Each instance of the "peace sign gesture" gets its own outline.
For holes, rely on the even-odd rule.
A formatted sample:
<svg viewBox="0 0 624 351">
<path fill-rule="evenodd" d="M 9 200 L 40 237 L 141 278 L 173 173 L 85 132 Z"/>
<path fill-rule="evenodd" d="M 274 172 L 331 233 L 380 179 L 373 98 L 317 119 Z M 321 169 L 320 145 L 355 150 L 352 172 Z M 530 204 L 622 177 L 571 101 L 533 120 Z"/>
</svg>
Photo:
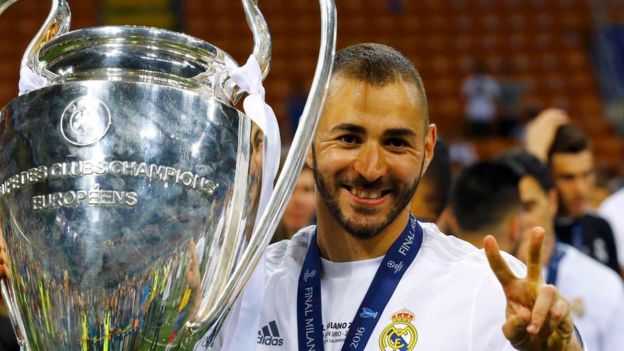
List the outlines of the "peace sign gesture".
<svg viewBox="0 0 624 351">
<path fill-rule="evenodd" d="M 574 327 L 568 301 L 560 295 L 556 287 L 544 283 L 541 272 L 540 254 L 544 237 L 544 229 L 535 226 L 529 233 L 530 238 L 527 259 L 527 275 L 524 279 L 516 277 L 500 253 L 496 240 L 493 236 L 487 236 L 483 242 L 489 265 L 502 286 L 507 300 L 506 311 L 506 321 L 502 328 L 504 334 L 514 348 L 524 351 L 563 351 L 582 350 L 573 334 Z"/>
</svg>

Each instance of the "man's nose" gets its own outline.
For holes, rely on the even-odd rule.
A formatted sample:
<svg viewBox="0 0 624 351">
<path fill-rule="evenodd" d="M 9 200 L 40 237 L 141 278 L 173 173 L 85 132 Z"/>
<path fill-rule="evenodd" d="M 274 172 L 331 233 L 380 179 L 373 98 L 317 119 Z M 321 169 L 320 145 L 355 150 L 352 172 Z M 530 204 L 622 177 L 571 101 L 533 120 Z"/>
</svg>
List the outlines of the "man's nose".
<svg viewBox="0 0 624 351">
<path fill-rule="evenodd" d="M 575 180 L 574 184 L 574 188 L 577 194 L 582 195 L 587 195 L 590 191 L 591 186 L 589 180 L 582 177 L 576 177 Z"/>
<path fill-rule="evenodd" d="M 354 169 L 368 181 L 375 181 L 387 173 L 387 163 L 386 156 L 381 146 L 373 143 L 364 145 L 358 154 L 354 164 Z"/>
</svg>

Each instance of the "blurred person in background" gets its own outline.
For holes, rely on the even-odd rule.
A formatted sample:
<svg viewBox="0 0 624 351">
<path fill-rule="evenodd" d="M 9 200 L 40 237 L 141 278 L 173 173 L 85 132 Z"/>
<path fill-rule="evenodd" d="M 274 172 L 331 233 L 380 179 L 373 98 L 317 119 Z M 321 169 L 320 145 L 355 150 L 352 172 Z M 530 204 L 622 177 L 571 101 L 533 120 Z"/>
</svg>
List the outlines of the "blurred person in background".
<svg viewBox="0 0 624 351">
<path fill-rule="evenodd" d="M 595 180 L 595 166 L 590 141 L 581 128 L 571 122 L 569 117 L 565 111 L 557 109 L 546 109 L 537 116 L 526 128 L 525 145 L 526 150 L 548 164 L 549 171 L 558 194 L 559 203 L 555 229 L 558 240 L 573 246 L 619 273 L 620 271 L 618 260 L 617 248 L 612 230 L 607 221 L 589 211 L 589 202 L 593 191 Z"/>
<path fill-rule="evenodd" d="M 463 83 L 461 92 L 465 102 L 465 110 L 467 122 L 467 135 L 473 137 L 487 137 L 493 134 L 494 125 L 497 115 L 497 106 L 500 95 L 500 86 L 497 80 L 487 73 L 484 65 L 480 62 L 476 62 L 473 67 L 472 71 Z"/>
<path fill-rule="evenodd" d="M 479 161 L 463 170 L 459 176 L 453 188 L 450 207 L 452 215 L 451 226 L 456 236 L 480 248 L 486 233 L 494 236 L 499 243 L 500 249 L 514 254 L 518 251 L 520 228 L 519 218 L 522 210 L 519 195 L 517 190 L 518 176 L 508 167 L 496 164 L 490 161 Z"/>
<path fill-rule="evenodd" d="M 501 66 L 499 82 L 500 81 L 499 113 L 499 116 L 497 128 L 498 134 L 503 137 L 518 137 L 521 133 L 521 116 L 522 106 L 526 88 L 521 82 L 512 75 L 512 70 L 509 65 L 505 64 Z"/>
<path fill-rule="evenodd" d="M 314 223 L 314 217 L 316 212 L 315 195 L 316 190 L 313 171 L 308 165 L 304 165 L 298 178 L 291 196 L 279 225 L 272 239 L 271 243 L 277 242 L 286 239 L 290 239 L 296 232 L 305 227 Z"/>
<path fill-rule="evenodd" d="M 589 140 L 581 128 L 574 124 L 570 123 L 558 127 L 548 154 L 550 172 L 559 196 L 559 208 L 555 227 L 558 240 L 573 246 L 601 262 L 620 274 L 616 245 L 612 229 L 606 220 L 588 211 L 589 203 L 595 183 L 595 172 L 593 156 Z"/>
<path fill-rule="evenodd" d="M 610 270 L 571 246 L 556 242 L 553 221 L 557 211 L 557 194 L 549 177 L 547 168 L 536 158 L 525 151 L 512 151 L 503 155 L 495 162 L 480 162 L 466 169 L 458 180 L 453 195 L 453 207 L 460 237 L 469 237 L 473 243 L 479 244 L 485 235 L 480 233 L 493 233 L 501 245 L 501 249 L 509 252 L 526 262 L 528 245 L 527 229 L 540 225 L 544 230 L 544 241 L 542 251 L 542 262 L 547 262 L 542 270 L 547 284 L 555 285 L 570 302 L 575 323 L 581 334 L 588 350 L 605 351 L 624 350 L 624 337 L 620 331 L 624 328 L 624 285 L 617 275 Z M 491 214 L 478 216 L 485 211 Z M 481 222 L 474 221 L 475 214 Z"/>
<path fill-rule="evenodd" d="M 420 183 L 411 201 L 411 211 L 419 220 L 436 223 L 440 217 L 447 205 L 452 181 L 451 164 L 448 147 L 442 139 L 438 138 L 434 150 L 434 156 L 426 172 L 421 179 Z"/>
</svg>

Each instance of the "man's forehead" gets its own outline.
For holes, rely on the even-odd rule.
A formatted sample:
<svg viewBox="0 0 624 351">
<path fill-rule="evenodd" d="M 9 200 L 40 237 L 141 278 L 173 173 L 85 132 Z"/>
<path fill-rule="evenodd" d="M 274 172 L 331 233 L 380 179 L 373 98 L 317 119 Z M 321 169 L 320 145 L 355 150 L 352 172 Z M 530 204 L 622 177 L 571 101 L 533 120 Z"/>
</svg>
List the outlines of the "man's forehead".
<svg viewBox="0 0 624 351">
<path fill-rule="evenodd" d="M 567 152 L 565 153 L 554 153 L 551 158 L 551 168 L 555 171 L 579 170 L 582 169 L 593 168 L 593 155 L 590 150 L 586 150 L 576 153 Z"/>
<path fill-rule="evenodd" d="M 414 84 L 400 80 L 381 86 L 372 86 L 368 82 L 341 76 L 333 78 L 321 123 L 326 124 L 325 127 L 334 128 L 335 125 L 347 123 L 369 127 L 376 125 L 380 128 L 411 128 L 417 130 L 421 130 L 425 114 L 422 109 L 422 105 L 418 103 L 417 89 Z"/>
<path fill-rule="evenodd" d="M 524 175 L 519 184 L 519 192 L 521 200 L 524 204 L 541 203 L 548 200 L 549 195 L 549 191 L 545 190 L 541 185 L 539 181 L 534 177 L 530 175 Z"/>
</svg>

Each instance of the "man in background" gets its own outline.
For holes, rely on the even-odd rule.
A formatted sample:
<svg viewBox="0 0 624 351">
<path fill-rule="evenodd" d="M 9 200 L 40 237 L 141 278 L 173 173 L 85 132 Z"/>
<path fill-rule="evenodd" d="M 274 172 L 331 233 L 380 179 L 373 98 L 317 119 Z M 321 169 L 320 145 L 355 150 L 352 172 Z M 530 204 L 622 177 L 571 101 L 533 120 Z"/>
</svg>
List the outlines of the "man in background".
<svg viewBox="0 0 624 351">
<path fill-rule="evenodd" d="M 457 233 L 461 237 L 467 236 L 472 242 L 479 243 L 479 232 L 495 234 L 502 248 L 526 262 L 527 244 L 526 229 L 535 226 L 543 226 L 545 233 L 541 261 L 546 262 L 544 273 L 546 283 L 557 286 L 563 295 L 571 301 L 575 323 L 582 335 L 588 349 L 600 351 L 624 350 L 624 337 L 620 332 L 624 327 L 624 287 L 619 277 L 607 268 L 570 246 L 556 241 L 554 231 L 554 218 L 557 212 L 557 194 L 549 177 L 547 168 L 536 158 L 525 151 L 518 150 L 504 154 L 495 162 L 483 162 L 466 169 L 459 178 L 453 193 L 453 208 L 457 218 Z M 472 220 L 476 210 L 490 212 L 490 216 L 479 216 L 477 220 Z"/>
<path fill-rule="evenodd" d="M 557 239 L 578 249 L 607 266 L 619 274 L 620 270 L 618 260 L 616 244 L 612 230 L 608 222 L 602 218 L 588 211 L 588 205 L 595 182 L 595 171 L 594 160 L 589 139 L 580 127 L 572 123 L 567 123 L 560 126 L 556 131 L 548 152 L 548 163 L 551 176 L 557 190 L 559 201 L 559 206 L 555 224 L 555 228 Z"/>
<path fill-rule="evenodd" d="M 451 163 L 448 148 L 445 142 L 439 137 L 434 148 L 434 156 L 426 172 L 423 176 L 411 202 L 411 212 L 420 220 L 428 222 L 436 223 L 440 217 L 447 205 L 451 187 L 452 179 Z"/>
<path fill-rule="evenodd" d="M 465 110 L 467 122 L 467 135 L 474 137 L 483 137 L 492 136 L 494 129 L 494 123 L 497 116 L 497 106 L 500 95 L 500 86 L 496 79 L 487 73 L 485 65 L 480 62 L 476 62 L 473 67 L 472 71 L 463 83 L 461 92 L 465 102 Z"/>
</svg>

